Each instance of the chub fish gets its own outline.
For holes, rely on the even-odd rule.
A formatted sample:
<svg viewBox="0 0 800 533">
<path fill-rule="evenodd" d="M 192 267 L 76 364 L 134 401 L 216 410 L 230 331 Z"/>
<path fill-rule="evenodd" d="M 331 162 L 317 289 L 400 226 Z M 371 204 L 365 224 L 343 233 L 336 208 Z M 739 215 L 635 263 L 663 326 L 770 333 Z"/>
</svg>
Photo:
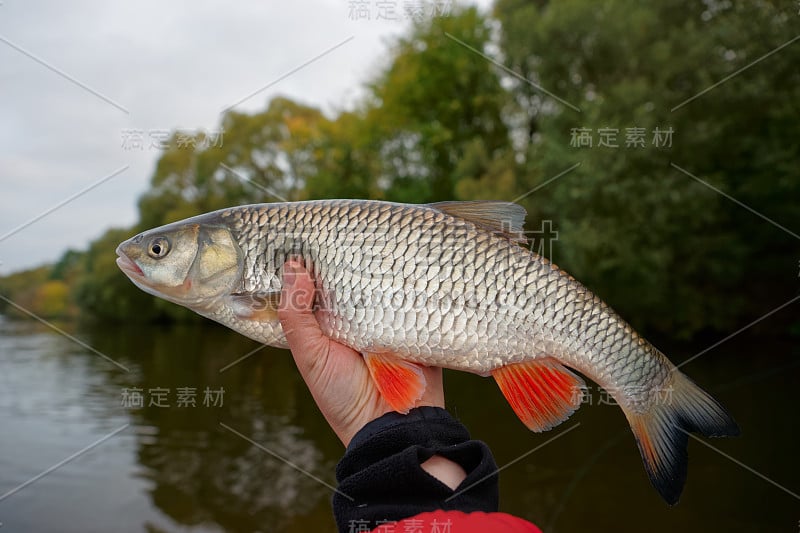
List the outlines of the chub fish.
<svg viewBox="0 0 800 533">
<path fill-rule="evenodd" d="M 117 265 L 142 290 L 191 309 L 261 343 L 286 348 L 286 341 L 277 316 L 283 265 L 288 258 L 301 257 L 317 285 L 316 314 L 324 334 L 362 353 L 379 391 L 393 409 L 408 413 L 426 387 L 420 365 L 437 366 L 493 377 L 517 416 L 531 431 L 545 431 L 563 422 L 580 406 L 585 382 L 572 368 L 599 384 L 612 395 L 627 417 L 652 484 L 670 505 L 677 502 L 686 478 L 688 432 L 696 432 L 706 436 L 734 436 L 740 429 L 723 407 L 694 383 L 593 293 L 551 262 L 522 245 L 525 209 L 509 202 L 447 202 L 417 205 L 361 200 L 324 200 L 231 207 L 147 231 L 119 244 Z"/>
</svg>

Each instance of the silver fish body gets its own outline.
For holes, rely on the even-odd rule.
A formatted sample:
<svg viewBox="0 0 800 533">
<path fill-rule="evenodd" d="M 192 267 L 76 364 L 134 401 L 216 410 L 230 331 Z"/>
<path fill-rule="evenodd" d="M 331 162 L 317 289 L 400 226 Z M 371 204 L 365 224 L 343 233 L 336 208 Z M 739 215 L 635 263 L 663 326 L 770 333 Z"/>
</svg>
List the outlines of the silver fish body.
<svg viewBox="0 0 800 533">
<path fill-rule="evenodd" d="M 283 264 L 291 257 L 301 257 L 317 283 L 316 314 L 324 334 L 365 354 L 388 354 L 408 362 L 492 375 L 521 419 L 534 431 L 546 430 L 559 423 L 580 406 L 580 397 L 567 397 L 584 383 L 564 367 L 578 370 L 610 391 L 629 419 L 652 482 L 670 504 L 677 500 L 686 474 L 686 430 L 712 436 L 737 434 L 738 429 L 724 408 L 679 372 L 665 356 L 641 337 L 607 305 L 567 273 L 519 243 L 525 211 L 517 205 L 503 202 L 451 202 L 417 205 L 360 200 L 323 200 L 233 207 L 158 228 L 123 243 L 118 249 L 120 266 L 144 290 L 186 306 L 259 342 L 285 348 L 286 341 L 274 310 L 276 294 L 280 294 Z M 170 248 L 190 249 L 185 256 L 196 255 L 191 267 L 184 256 L 168 269 L 158 256 Z M 674 391 L 673 405 L 664 405 L 664 390 Z"/>
<path fill-rule="evenodd" d="M 241 292 L 281 290 L 281 267 L 289 256 L 301 256 L 312 268 L 319 292 L 319 320 L 325 334 L 360 351 L 392 351 L 416 362 L 488 375 L 495 368 L 537 357 L 555 357 L 586 374 L 610 390 L 628 389 L 644 396 L 663 387 L 671 369 L 670 362 L 632 330 L 616 313 L 573 278 L 544 258 L 506 237 L 431 207 L 370 201 L 342 200 L 237 207 L 210 215 L 232 230 L 244 254 Z M 266 344 L 286 346 L 279 324 L 267 324 L 258 332 L 224 311 L 211 317 L 236 328 L 248 328 L 247 335 Z M 644 399 L 636 397 L 630 402 L 640 406 Z"/>
</svg>

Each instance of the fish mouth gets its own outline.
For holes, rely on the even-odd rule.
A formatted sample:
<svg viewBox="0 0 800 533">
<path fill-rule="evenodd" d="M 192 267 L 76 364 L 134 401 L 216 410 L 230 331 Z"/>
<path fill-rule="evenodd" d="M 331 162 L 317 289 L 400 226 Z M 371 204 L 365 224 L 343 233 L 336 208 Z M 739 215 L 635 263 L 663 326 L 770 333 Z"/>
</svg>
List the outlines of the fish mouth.
<svg viewBox="0 0 800 533">
<path fill-rule="evenodd" d="M 138 277 L 145 277 L 143 272 L 134 261 L 133 261 L 123 252 L 118 248 L 117 248 L 116 252 L 118 256 L 116 260 L 116 263 L 118 266 L 126 275 Z"/>
</svg>

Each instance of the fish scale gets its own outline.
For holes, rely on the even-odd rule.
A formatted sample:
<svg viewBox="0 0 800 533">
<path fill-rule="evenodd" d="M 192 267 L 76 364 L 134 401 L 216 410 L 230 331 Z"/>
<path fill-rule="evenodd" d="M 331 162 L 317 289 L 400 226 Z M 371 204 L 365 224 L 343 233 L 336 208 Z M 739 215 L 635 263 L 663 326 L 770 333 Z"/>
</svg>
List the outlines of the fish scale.
<svg viewBox="0 0 800 533">
<path fill-rule="evenodd" d="M 602 385 L 614 390 L 631 385 L 630 360 L 653 358 L 657 361 L 636 373 L 636 383 L 647 382 L 655 388 L 662 386 L 670 372 L 665 360 L 649 346 L 631 346 L 621 342 L 630 332 L 606 305 L 589 298 L 578 282 L 540 256 L 482 228 L 429 208 L 419 217 L 420 207 L 362 201 L 344 201 L 235 208 L 222 212 L 220 219 L 230 225 L 245 253 L 245 290 L 278 289 L 281 265 L 292 251 L 301 251 L 307 263 L 313 266 L 319 289 L 329 295 L 323 319 L 327 335 L 360 350 L 379 348 L 402 353 L 414 361 L 431 365 L 448 366 L 487 375 L 494 367 L 535 357 L 558 357 L 580 371 L 598 377 Z M 431 342 L 430 331 L 443 329 L 441 295 L 474 297 L 476 310 L 462 309 L 452 320 L 462 317 L 464 337 L 459 338 L 437 335 L 436 342 Z M 376 335 L 377 307 L 387 304 L 387 295 L 400 295 L 403 305 L 393 310 L 393 327 Z M 363 250 L 381 259 L 381 269 L 361 271 L 357 266 L 364 257 Z M 282 247 L 270 250 L 262 245 L 265 233 L 289 236 Z M 375 275 L 389 282 L 388 293 L 376 292 Z M 443 275 L 428 276 L 428 263 L 445 266 Z M 364 305 L 357 321 L 352 295 L 359 294 Z M 497 309 L 491 302 L 499 297 L 513 304 Z M 342 243 L 345 250 L 330 251 L 331 245 Z M 431 297 L 417 302 L 414 295 L 422 293 Z M 526 279 L 524 286 L 514 279 Z M 567 325 L 580 324 L 570 331 Z M 620 340 L 607 344 L 618 335 Z"/>
<path fill-rule="evenodd" d="M 546 431 L 562 422 L 581 405 L 585 382 L 567 368 L 576 369 L 608 390 L 626 414 L 652 483 L 668 503 L 676 503 L 686 478 L 686 447 L 690 430 L 709 436 L 738 435 L 738 427 L 723 407 L 674 367 L 664 355 L 635 332 L 619 315 L 567 273 L 519 243 L 524 209 L 508 202 L 450 202 L 416 205 L 360 200 L 324 200 L 234 207 L 188 219 L 140 234 L 117 247 L 119 267 L 143 290 L 192 309 L 262 343 L 286 348 L 287 341 L 276 313 L 285 261 L 300 256 L 316 283 L 316 316 L 323 334 L 360 352 L 382 397 L 392 409 L 405 413 L 417 403 L 426 385 L 417 365 L 439 366 L 493 377 L 518 417 L 533 431 Z M 673 393 L 668 403 L 662 398 L 666 389 Z"/>
</svg>

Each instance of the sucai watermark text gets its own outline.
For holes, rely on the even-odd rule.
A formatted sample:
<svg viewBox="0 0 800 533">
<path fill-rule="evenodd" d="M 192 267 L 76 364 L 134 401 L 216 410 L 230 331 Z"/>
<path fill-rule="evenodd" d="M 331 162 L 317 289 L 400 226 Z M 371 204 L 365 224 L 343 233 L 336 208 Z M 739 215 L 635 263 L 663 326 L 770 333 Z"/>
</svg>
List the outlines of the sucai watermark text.
<svg viewBox="0 0 800 533">
<path fill-rule="evenodd" d="M 194 408 L 199 406 L 208 407 L 222 407 L 224 400 L 224 388 L 220 387 L 216 389 L 206 386 L 198 399 L 198 387 L 185 387 L 176 387 L 173 394 L 172 388 L 156 387 L 146 389 L 137 387 L 123 388 L 121 392 L 121 403 L 122 407 L 133 409 L 149 407 L 167 408 L 171 407 L 184 408 Z"/>
<path fill-rule="evenodd" d="M 348 521 L 348 533 L 363 533 L 367 532 L 388 533 L 458 533 L 452 527 L 452 519 L 430 518 L 426 519 L 416 518 L 406 518 L 401 524 L 393 520 L 379 520 L 375 521 L 374 525 L 368 520 L 362 520 L 356 519 Z"/>
<path fill-rule="evenodd" d="M 396 287 L 369 289 L 370 288 L 350 290 L 347 294 L 347 303 L 344 307 L 332 300 L 330 294 L 320 290 L 317 295 L 316 310 L 337 313 L 353 313 L 361 309 L 368 310 L 380 309 L 384 312 L 421 314 L 426 313 L 435 313 L 439 315 L 453 314 L 459 315 L 468 310 L 488 312 L 503 310 L 514 312 L 524 312 L 537 306 L 537 298 L 535 294 L 522 292 L 514 293 L 504 290 L 481 290 L 481 289 L 458 291 L 450 284 L 443 284 L 440 290 L 430 292 L 420 289 Z M 274 307 L 274 300 L 272 291 L 256 291 L 245 295 L 239 305 L 257 311 L 262 311 Z M 300 308 L 300 303 L 290 299 L 285 305 Z M 298 293 L 298 297 L 305 301 L 305 297 Z"/>
<path fill-rule="evenodd" d="M 121 148 L 126 151 L 164 150 L 170 147 L 171 140 L 174 140 L 174 145 L 179 149 L 200 149 L 219 148 L 223 147 L 224 130 L 216 130 L 178 131 L 173 133 L 165 129 L 121 129 Z"/>
<path fill-rule="evenodd" d="M 432 18 L 449 16 L 453 5 L 452 0 L 431 0 L 427 1 L 411 0 L 347 0 L 348 20 L 359 21 L 400 21 L 409 20 L 420 21 Z"/>
<path fill-rule="evenodd" d="M 642 127 L 613 128 L 609 127 L 595 129 L 584 127 L 570 129 L 570 147 L 577 148 L 614 148 L 641 149 L 650 146 L 656 148 L 672 148 L 674 129 L 670 126 L 665 128 L 656 127 L 650 130 Z"/>
</svg>

